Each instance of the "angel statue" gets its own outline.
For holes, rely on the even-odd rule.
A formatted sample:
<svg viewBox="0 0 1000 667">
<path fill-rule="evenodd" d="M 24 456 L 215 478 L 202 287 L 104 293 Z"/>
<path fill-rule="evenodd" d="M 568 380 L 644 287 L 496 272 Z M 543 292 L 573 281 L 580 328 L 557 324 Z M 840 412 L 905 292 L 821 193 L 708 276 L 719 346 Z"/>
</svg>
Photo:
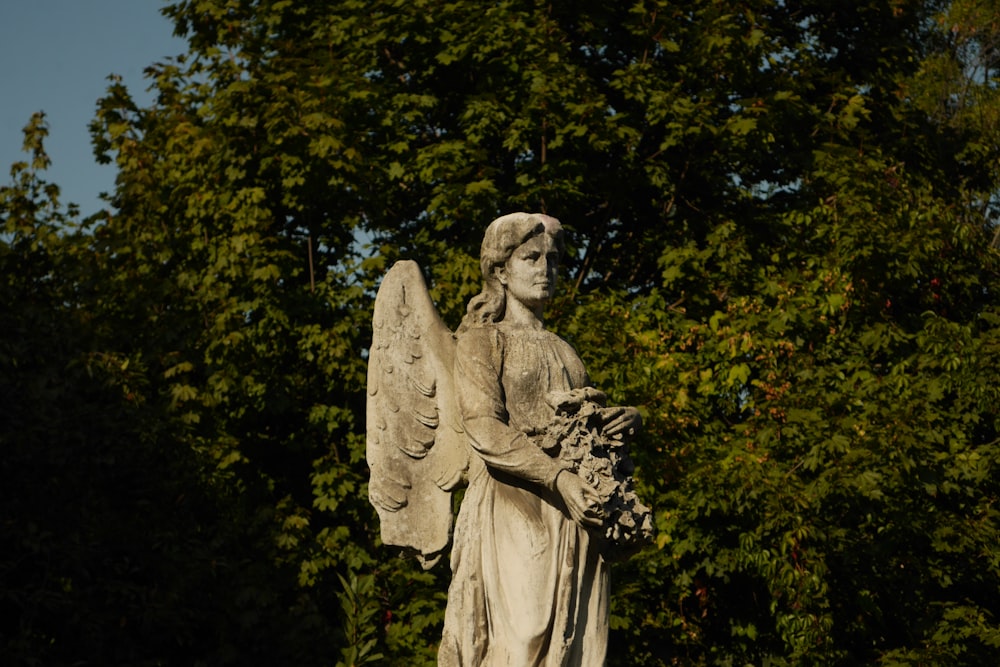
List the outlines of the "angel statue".
<svg viewBox="0 0 1000 667">
<path fill-rule="evenodd" d="M 650 511 L 633 496 L 627 443 L 642 423 L 638 411 L 631 407 L 604 407 L 604 394 L 592 388 L 580 358 L 569 344 L 543 327 L 543 308 L 553 298 L 564 233 L 557 219 L 541 214 L 515 213 L 495 219 L 487 228 L 481 249 L 482 292 L 471 300 L 458 331 L 453 335 L 436 312 L 418 267 L 412 262 L 399 262 L 386 274 L 376 299 L 368 374 L 367 456 L 371 472 L 369 497 L 379 513 L 383 542 L 414 550 L 426 568 L 434 565 L 451 543 L 452 577 L 438 659 L 441 666 L 583 667 L 604 665 L 608 632 L 608 562 L 652 539 Z M 467 483 L 452 535 L 452 492 Z"/>
</svg>

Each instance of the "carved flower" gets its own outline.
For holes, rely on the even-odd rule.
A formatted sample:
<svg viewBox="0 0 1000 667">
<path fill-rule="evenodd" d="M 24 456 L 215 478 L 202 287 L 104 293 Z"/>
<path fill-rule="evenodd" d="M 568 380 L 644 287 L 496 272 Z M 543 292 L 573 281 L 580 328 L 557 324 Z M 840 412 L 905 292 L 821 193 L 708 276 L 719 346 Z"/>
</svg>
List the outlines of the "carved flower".
<svg viewBox="0 0 1000 667">
<path fill-rule="evenodd" d="M 605 518 L 601 536 L 604 556 L 611 561 L 625 559 L 653 540 L 654 534 L 651 509 L 642 503 L 634 492 L 633 478 L 634 466 L 629 456 L 627 439 L 621 435 L 607 436 L 602 433 L 603 423 L 601 412 L 604 402 L 604 394 L 590 388 L 564 392 L 554 392 L 546 398 L 554 410 L 554 416 L 545 432 L 542 446 L 545 451 L 565 463 L 569 469 L 579 475 L 596 488 L 602 499 Z"/>
</svg>

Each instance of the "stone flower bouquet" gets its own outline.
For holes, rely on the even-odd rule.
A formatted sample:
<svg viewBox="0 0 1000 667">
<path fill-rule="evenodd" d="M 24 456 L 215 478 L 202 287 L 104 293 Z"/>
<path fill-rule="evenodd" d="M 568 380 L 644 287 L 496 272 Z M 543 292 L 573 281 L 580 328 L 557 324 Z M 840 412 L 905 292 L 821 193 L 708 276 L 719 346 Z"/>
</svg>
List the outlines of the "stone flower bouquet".
<svg viewBox="0 0 1000 667">
<path fill-rule="evenodd" d="M 547 401 L 555 410 L 554 418 L 547 427 L 542 444 L 543 451 L 567 464 L 570 470 L 596 488 L 603 502 L 604 521 L 600 538 L 603 542 L 602 551 L 608 560 L 624 560 L 652 541 L 654 536 L 651 509 L 640 501 L 633 489 L 634 466 L 629 456 L 628 442 L 635 433 L 619 434 L 609 436 L 602 433 L 604 421 L 601 412 L 605 402 L 605 395 L 592 387 L 564 392 L 553 392 L 547 396 Z"/>
</svg>

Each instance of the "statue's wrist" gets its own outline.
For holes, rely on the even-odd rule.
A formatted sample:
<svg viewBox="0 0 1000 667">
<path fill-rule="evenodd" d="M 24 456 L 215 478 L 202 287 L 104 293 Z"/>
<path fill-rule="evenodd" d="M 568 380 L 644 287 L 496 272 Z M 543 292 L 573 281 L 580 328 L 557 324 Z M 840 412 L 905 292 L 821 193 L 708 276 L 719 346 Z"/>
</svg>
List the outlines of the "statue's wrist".
<svg viewBox="0 0 1000 667">
<path fill-rule="evenodd" d="M 553 491 L 558 493 L 559 489 L 558 485 L 560 476 L 564 473 L 569 474 L 574 474 L 569 469 L 561 467 L 557 467 L 554 475 L 552 476 L 551 481 L 549 488 Z"/>
</svg>

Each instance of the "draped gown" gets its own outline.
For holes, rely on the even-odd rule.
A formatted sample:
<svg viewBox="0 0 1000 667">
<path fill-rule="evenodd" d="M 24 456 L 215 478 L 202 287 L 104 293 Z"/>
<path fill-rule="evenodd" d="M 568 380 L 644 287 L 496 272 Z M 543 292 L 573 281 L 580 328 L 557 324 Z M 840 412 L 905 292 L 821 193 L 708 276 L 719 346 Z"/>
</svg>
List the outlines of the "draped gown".
<svg viewBox="0 0 1000 667">
<path fill-rule="evenodd" d="M 469 485 L 456 522 L 451 563 L 453 573 L 438 664 L 447 667 L 600 667 L 605 661 L 608 627 L 608 567 L 585 530 L 569 517 L 555 488 L 555 478 L 562 466 L 539 448 L 536 437 L 552 419 L 553 410 L 544 399 L 549 392 L 581 388 L 589 384 L 583 364 L 571 346 L 555 335 L 542 329 L 514 328 L 501 323 L 469 329 L 459 336 L 454 373 L 460 413 L 474 453 Z"/>
</svg>

